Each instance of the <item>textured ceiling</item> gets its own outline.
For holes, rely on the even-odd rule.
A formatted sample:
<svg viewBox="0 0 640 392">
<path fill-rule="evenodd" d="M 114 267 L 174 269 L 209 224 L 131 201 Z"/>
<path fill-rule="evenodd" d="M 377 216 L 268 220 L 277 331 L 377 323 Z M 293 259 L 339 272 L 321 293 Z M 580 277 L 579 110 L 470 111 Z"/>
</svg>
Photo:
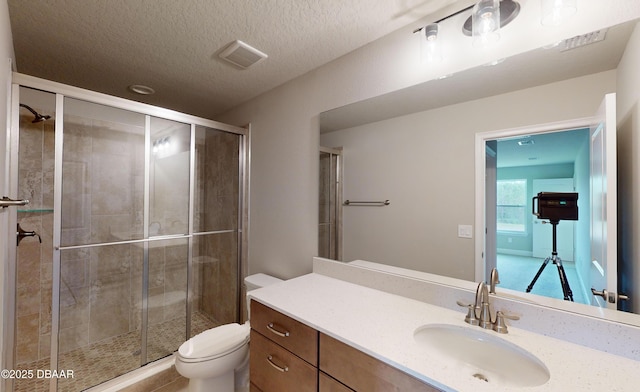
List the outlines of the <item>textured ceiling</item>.
<svg viewBox="0 0 640 392">
<path fill-rule="evenodd" d="M 18 72 L 88 89 L 210 118 L 271 89 L 455 2 L 451 0 L 150 0 L 8 0 Z M 241 70 L 219 59 L 217 54 L 237 38 L 268 54 L 268 59 L 247 70 Z M 156 94 L 144 97 L 128 92 L 127 87 L 133 84 L 149 85 L 156 90 Z"/>
<path fill-rule="evenodd" d="M 499 140 L 497 148 L 497 168 L 514 167 L 523 167 L 530 166 L 569 163 L 573 164 L 577 158 L 580 152 L 589 141 L 589 129 L 581 129 L 558 132 L 536 134 L 520 138 L 511 138 Z M 520 146 L 518 142 L 526 142 Z"/>
</svg>

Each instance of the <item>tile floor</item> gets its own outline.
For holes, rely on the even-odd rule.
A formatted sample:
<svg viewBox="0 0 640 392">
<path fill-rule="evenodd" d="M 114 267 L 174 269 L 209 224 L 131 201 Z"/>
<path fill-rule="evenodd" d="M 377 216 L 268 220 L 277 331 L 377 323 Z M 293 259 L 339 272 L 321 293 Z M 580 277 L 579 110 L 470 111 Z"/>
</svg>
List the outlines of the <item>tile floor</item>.
<svg viewBox="0 0 640 392">
<path fill-rule="evenodd" d="M 140 331 L 134 331 L 113 338 L 107 339 L 92 345 L 65 353 L 60 355 L 58 369 L 68 369 L 73 370 L 74 378 L 58 379 L 58 392 L 77 392 L 119 376 L 140 367 Z M 181 319 L 176 319 L 149 327 L 147 353 L 149 361 L 157 360 L 174 352 L 184 340 L 185 322 Z M 49 388 L 49 380 L 36 378 L 21 380 L 14 384 L 14 392 L 47 392 Z M 192 318 L 192 335 L 220 325 L 203 314 L 196 311 Z M 19 369 L 50 369 L 50 359 L 46 359 L 19 365 Z M 157 392 L 175 392 L 182 391 L 187 385 L 178 381 L 161 388 Z"/>
</svg>

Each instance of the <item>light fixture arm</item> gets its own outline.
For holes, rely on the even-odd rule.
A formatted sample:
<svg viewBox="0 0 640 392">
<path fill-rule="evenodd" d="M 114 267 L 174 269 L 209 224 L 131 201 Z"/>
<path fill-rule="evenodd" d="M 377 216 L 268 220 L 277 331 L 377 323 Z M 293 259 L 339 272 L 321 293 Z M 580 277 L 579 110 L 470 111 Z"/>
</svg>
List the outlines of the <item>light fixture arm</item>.
<svg viewBox="0 0 640 392">
<path fill-rule="evenodd" d="M 500 0 L 500 5 L 502 13 L 504 14 L 500 23 L 500 27 L 504 27 L 518 15 L 520 10 L 520 5 L 514 0 Z M 474 8 L 476 4 L 469 6 L 433 22 L 433 24 L 438 24 L 450 18 L 470 10 Z M 472 35 L 471 28 L 472 21 L 470 16 L 465 22 L 463 29 L 463 33 L 470 36 Z M 413 34 L 422 31 L 428 24 L 413 30 Z"/>
<path fill-rule="evenodd" d="M 472 5 L 451 14 L 429 24 L 438 24 L 450 18 L 455 16 L 472 9 L 475 5 Z M 414 30 L 413 31 L 414 34 L 423 30 L 427 25 L 421 27 Z"/>
</svg>

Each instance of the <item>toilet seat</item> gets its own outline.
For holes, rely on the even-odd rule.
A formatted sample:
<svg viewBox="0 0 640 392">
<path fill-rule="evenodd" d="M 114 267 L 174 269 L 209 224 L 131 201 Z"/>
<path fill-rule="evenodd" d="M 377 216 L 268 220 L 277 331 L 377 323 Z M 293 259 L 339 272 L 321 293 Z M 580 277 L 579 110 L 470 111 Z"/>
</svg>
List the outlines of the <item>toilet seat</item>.
<svg viewBox="0 0 640 392">
<path fill-rule="evenodd" d="M 178 350 L 178 355 L 181 361 L 186 362 L 202 362 L 225 356 L 237 350 L 247 344 L 249 340 L 249 326 L 245 324 L 241 325 L 236 323 L 231 323 L 207 330 L 193 337 L 182 344 Z"/>
</svg>

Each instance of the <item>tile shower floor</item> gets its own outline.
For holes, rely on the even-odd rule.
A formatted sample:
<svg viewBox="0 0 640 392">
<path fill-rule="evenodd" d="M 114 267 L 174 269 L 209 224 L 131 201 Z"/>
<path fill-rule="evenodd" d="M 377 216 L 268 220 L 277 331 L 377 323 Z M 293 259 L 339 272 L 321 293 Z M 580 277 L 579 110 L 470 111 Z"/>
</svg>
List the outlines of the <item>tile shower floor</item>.
<svg viewBox="0 0 640 392">
<path fill-rule="evenodd" d="M 134 331 L 96 343 L 86 347 L 70 351 L 59 356 L 59 369 L 73 370 L 74 378 L 70 379 L 61 378 L 58 382 L 58 392 L 77 392 L 119 376 L 140 367 L 140 331 Z M 175 319 L 149 327 L 148 337 L 147 354 L 150 361 L 162 358 L 175 351 L 184 340 L 182 333 L 185 327 L 184 320 Z M 50 379 L 39 379 L 35 377 L 31 379 L 15 381 L 14 392 L 48 392 Z M 196 334 L 220 324 L 199 312 L 195 312 L 192 316 L 192 332 Z M 50 368 L 50 359 L 46 359 L 22 364 L 17 369 L 33 370 Z"/>
</svg>

